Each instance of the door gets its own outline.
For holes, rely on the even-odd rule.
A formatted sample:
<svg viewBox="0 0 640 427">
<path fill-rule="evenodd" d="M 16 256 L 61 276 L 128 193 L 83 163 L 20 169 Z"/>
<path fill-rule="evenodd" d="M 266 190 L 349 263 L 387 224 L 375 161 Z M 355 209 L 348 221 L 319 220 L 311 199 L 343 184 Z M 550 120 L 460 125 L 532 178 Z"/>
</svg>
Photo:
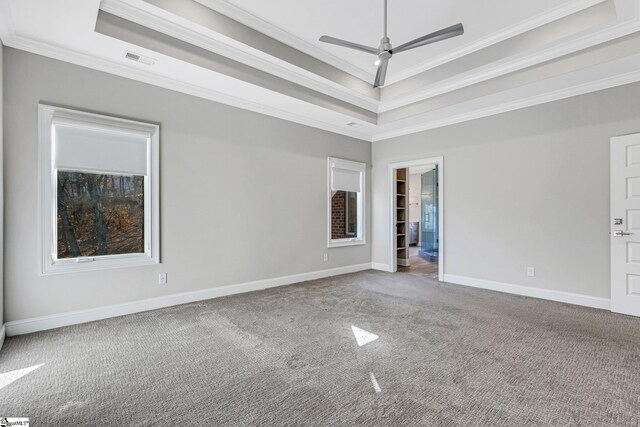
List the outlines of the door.
<svg viewBox="0 0 640 427">
<path fill-rule="evenodd" d="M 438 260 L 439 247 L 438 224 L 438 168 L 437 164 L 434 170 L 422 174 L 421 179 L 421 244 L 420 255 L 424 258 L 434 261 Z"/>
<path fill-rule="evenodd" d="M 611 311 L 640 317 L 640 134 L 611 138 L 611 216 L 610 220 L 611 242 Z"/>
</svg>

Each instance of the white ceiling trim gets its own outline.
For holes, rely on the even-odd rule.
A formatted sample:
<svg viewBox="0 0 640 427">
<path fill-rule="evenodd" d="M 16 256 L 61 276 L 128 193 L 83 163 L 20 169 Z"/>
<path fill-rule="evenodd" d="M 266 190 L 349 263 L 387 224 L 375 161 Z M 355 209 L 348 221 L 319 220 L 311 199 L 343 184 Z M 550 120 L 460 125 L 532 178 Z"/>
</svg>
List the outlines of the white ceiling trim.
<svg viewBox="0 0 640 427">
<path fill-rule="evenodd" d="M 382 113 L 495 78 L 599 44 L 640 30 L 637 1 L 633 1 L 636 7 L 621 8 L 623 19 L 612 25 L 606 25 L 597 32 L 576 35 L 570 38 L 539 49 L 513 56 L 423 87 L 391 99 L 380 101 L 291 64 L 204 27 L 140 0 L 103 0 L 101 7 L 105 11 L 253 67 L 376 113 Z M 471 50 L 460 49 L 446 56 L 456 60 L 458 54 L 466 54 L 585 9 L 606 0 L 581 0 L 552 10 L 472 44 Z M 211 8 L 219 3 L 240 10 L 224 0 L 195 0 Z M 265 25 L 264 21 L 257 19 L 257 27 Z M 253 24 L 246 18 L 246 24 Z M 321 50 L 310 44 L 313 49 Z"/>
<path fill-rule="evenodd" d="M 300 38 L 293 35 L 284 29 L 262 19 L 239 7 L 224 0 L 194 0 L 197 2 L 270 37 L 337 68 L 352 75 L 368 82 L 373 83 L 375 74 L 329 53 Z"/>
<path fill-rule="evenodd" d="M 178 39 L 239 62 L 303 86 L 331 96 L 377 114 L 378 100 L 282 60 L 223 35 L 140 0 L 103 0 L 100 7 L 104 11 Z"/>
<path fill-rule="evenodd" d="M 577 0 L 571 3 L 564 4 L 555 8 L 514 25 L 505 28 L 499 31 L 481 38 L 475 41 L 450 52 L 448 54 L 439 56 L 407 69 L 389 76 L 386 84 L 389 85 L 406 79 L 431 69 L 475 52 L 537 28 L 576 13 L 603 2 L 607 0 Z"/>
<path fill-rule="evenodd" d="M 378 126 L 379 131 L 373 136 L 373 141 L 380 141 L 447 126 L 529 107 L 551 102 L 640 81 L 640 54 L 594 66 L 590 68 L 561 75 L 524 86 L 476 99 L 410 118 L 402 121 L 404 124 L 394 129 L 399 123 Z"/>
<path fill-rule="evenodd" d="M 313 118 L 315 114 L 303 115 L 291 112 L 300 110 L 293 108 L 286 110 L 262 103 L 224 93 L 145 70 L 136 68 L 132 65 L 121 64 L 110 60 L 60 47 L 14 34 L 10 36 L 3 36 L 3 43 L 7 46 L 70 63 L 101 71 L 202 98 L 243 109 L 342 135 L 371 142 L 373 137 L 368 133 L 357 131 L 350 127 L 335 124 Z M 311 108 L 317 110 L 317 115 L 331 115 L 337 123 L 347 123 L 355 120 L 346 115 L 301 101 L 251 84 L 255 87 L 256 91 L 270 91 L 274 104 L 278 104 L 278 99 L 283 97 L 287 99 L 296 101 L 307 110 Z M 237 81 L 242 85 L 250 85 L 249 83 Z"/>
<path fill-rule="evenodd" d="M 414 76 L 423 72 L 526 32 L 583 10 L 603 2 L 607 0 L 577 0 L 570 3 L 562 5 L 514 25 L 505 28 L 500 31 L 486 36 L 443 55 L 433 58 L 400 72 L 387 76 L 387 86 Z M 239 7 L 232 4 L 225 0 L 194 0 L 247 26 L 265 34 L 277 40 L 344 71 L 371 82 L 374 77 L 374 73 L 355 66 L 298 37 L 293 35 L 277 25 L 264 20 Z"/>
<path fill-rule="evenodd" d="M 640 81 L 640 54 L 635 55 L 557 76 L 420 115 L 377 126 L 331 110 L 218 73 L 163 55 L 157 55 L 159 65 L 168 64 L 168 68 L 156 67 L 151 68 L 100 52 L 101 47 L 107 42 L 126 49 L 139 50 L 130 44 L 94 33 L 91 26 L 85 26 L 88 34 L 78 34 L 77 41 L 89 36 L 97 49 L 85 50 L 88 45 L 79 43 L 74 49 L 75 41 L 71 40 L 56 44 L 55 40 L 43 36 L 38 28 L 31 29 L 31 34 L 23 31 L 14 23 L 9 2 L 0 3 L 0 35 L 4 43 L 8 46 L 180 92 L 335 133 L 368 141 L 377 141 L 423 131 L 557 100 L 624 84 Z M 353 128 L 345 125 L 352 121 L 360 123 L 361 127 Z M 185 81 L 185 75 L 192 75 L 191 82 Z M 634 0 L 626 3 L 637 6 L 639 2 Z M 632 9 L 627 7 L 625 17 Z"/>
<path fill-rule="evenodd" d="M 596 32 L 588 33 L 573 37 L 568 40 L 557 42 L 536 51 L 515 55 L 452 77 L 424 87 L 387 101 L 380 102 L 378 111 L 382 113 L 399 108 L 443 94 L 489 80 L 539 64 L 631 34 L 640 31 L 640 19 L 635 16 L 624 22 L 602 28 Z"/>
<path fill-rule="evenodd" d="M 267 115 L 335 133 L 371 142 L 380 141 L 438 128 L 554 101 L 626 84 L 640 81 L 640 55 L 600 65 L 591 69 L 567 74 L 526 86 L 439 110 L 387 125 L 377 126 L 365 124 L 369 129 L 357 128 L 359 131 L 294 113 L 213 90 L 148 71 L 116 63 L 110 60 L 53 46 L 45 42 L 37 41 L 14 34 L 7 37 L 9 28 L 6 23 L 0 20 L 0 35 L 7 46 L 124 77 L 232 106 Z M 594 69 L 606 77 L 589 79 L 589 74 L 594 74 Z M 500 100 L 499 98 L 513 97 L 515 92 L 516 99 Z M 347 120 L 351 120 L 347 115 L 341 115 Z M 560 85 L 560 89 L 552 88 Z"/>
</svg>

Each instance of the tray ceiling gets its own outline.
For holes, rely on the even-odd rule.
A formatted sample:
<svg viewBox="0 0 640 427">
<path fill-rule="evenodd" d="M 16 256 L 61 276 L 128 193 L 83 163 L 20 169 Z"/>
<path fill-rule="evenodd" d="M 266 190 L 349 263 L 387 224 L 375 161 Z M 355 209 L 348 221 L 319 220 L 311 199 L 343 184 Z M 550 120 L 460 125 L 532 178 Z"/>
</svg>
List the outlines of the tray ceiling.
<svg viewBox="0 0 640 427">
<path fill-rule="evenodd" d="M 393 57 L 386 87 L 371 89 L 375 58 L 317 42 L 319 35 L 326 34 L 376 46 L 380 37 L 382 0 L 359 0 L 314 2 L 285 0 L 0 0 L 0 36 L 4 45 L 268 115 L 365 140 L 376 141 L 461 122 L 640 80 L 640 0 L 455 0 L 389 0 L 389 33 L 396 45 L 423 34 L 459 22 L 465 23 L 466 35 Z M 131 61 L 139 54 L 141 61 Z"/>
<path fill-rule="evenodd" d="M 604 1 L 600 0 L 548 0 L 542 1 L 520 0 L 388 0 L 389 16 L 389 36 L 394 46 L 460 22 L 464 24 L 465 32 L 463 36 L 424 47 L 395 56 L 388 67 L 387 81 L 392 83 L 424 70 L 453 56 L 468 52 L 475 47 L 506 38 Z M 252 26 L 270 27 L 281 34 L 285 33 L 309 46 L 309 52 L 320 50 L 337 59 L 333 64 L 350 64 L 372 80 L 375 74 L 374 57 L 367 54 L 321 43 L 317 39 L 324 34 L 374 47 L 378 46 L 382 36 L 383 0 L 336 0 L 312 1 L 286 0 L 197 0 L 201 3 L 224 13 L 233 13 L 236 18 Z"/>
</svg>

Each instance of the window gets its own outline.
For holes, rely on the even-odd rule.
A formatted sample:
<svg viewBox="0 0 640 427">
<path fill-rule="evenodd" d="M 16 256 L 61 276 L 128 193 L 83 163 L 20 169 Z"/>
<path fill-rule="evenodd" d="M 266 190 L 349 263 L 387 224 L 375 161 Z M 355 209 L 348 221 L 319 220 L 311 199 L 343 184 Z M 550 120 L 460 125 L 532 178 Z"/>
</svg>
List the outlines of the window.
<svg viewBox="0 0 640 427">
<path fill-rule="evenodd" d="M 328 158 L 328 198 L 329 214 L 328 247 L 334 247 L 356 245 L 365 243 L 364 234 L 364 211 L 365 177 L 366 164 L 333 158 Z"/>
<path fill-rule="evenodd" d="M 155 264 L 159 263 L 159 235 L 158 140 L 159 126 L 48 106 L 39 105 L 40 183 L 42 274 L 47 274 Z"/>
</svg>

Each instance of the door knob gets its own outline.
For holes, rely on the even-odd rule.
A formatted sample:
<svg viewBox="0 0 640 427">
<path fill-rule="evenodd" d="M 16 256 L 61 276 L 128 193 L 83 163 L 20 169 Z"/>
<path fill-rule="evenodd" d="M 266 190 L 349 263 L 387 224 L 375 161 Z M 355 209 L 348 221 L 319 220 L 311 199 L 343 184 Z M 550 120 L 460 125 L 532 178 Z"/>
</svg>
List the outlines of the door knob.
<svg viewBox="0 0 640 427">
<path fill-rule="evenodd" d="M 625 236 L 632 235 L 632 233 L 628 233 L 621 230 L 616 230 L 613 232 L 613 236 L 617 237 L 621 237 Z"/>
</svg>

